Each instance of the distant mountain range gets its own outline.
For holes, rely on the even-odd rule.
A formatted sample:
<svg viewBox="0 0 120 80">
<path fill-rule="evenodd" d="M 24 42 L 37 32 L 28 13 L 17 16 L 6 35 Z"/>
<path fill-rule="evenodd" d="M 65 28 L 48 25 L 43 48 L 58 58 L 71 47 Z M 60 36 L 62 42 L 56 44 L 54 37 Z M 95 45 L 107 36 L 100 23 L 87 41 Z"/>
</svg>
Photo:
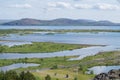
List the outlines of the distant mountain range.
<svg viewBox="0 0 120 80">
<path fill-rule="evenodd" d="M 3 23 L 2 21 L 1 25 L 5 25 L 18 26 L 120 26 L 120 23 L 115 23 L 108 21 L 98 21 L 90 20 L 80 19 L 74 20 L 72 19 L 62 18 L 51 20 L 40 20 L 28 18 L 24 18 L 24 19 L 17 20 L 6 22 Z"/>
<path fill-rule="evenodd" d="M 3 24 L 9 22 L 14 20 L 8 20 L 4 19 L 2 20 L 1 18 L 0 23 L 1 24 Z"/>
</svg>

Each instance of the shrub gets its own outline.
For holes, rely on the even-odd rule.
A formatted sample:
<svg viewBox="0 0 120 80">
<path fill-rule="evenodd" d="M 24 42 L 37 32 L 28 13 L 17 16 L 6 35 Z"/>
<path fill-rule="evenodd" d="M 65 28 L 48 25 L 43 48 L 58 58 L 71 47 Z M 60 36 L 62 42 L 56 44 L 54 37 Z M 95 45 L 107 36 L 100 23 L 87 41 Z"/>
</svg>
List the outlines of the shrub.
<svg viewBox="0 0 120 80">
<path fill-rule="evenodd" d="M 45 80 L 51 80 L 50 74 L 49 76 L 48 74 L 45 78 Z"/>
</svg>

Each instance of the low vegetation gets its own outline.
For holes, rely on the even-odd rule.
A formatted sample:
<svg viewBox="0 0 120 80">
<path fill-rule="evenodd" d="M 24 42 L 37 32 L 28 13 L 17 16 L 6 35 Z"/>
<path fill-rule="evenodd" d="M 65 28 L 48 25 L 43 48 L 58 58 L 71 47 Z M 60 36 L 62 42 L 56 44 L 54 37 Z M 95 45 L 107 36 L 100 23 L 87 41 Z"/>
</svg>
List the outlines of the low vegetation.
<svg viewBox="0 0 120 80">
<path fill-rule="evenodd" d="M 40 68 L 55 68 L 56 64 L 57 66 L 58 67 L 62 67 L 71 65 L 76 64 L 80 63 L 78 62 L 80 61 L 68 61 L 69 58 L 73 58 L 74 57 L 74 58 L 78 56 L 68 56 L 70 57 L 67 56 L 63 56 L 65 57 L 61 57 L 47 58 L 27 58 L 13 59 L 0 59 L 0 66 L 11 65 L 9 64 L 20 63 L 35 63 L 40 64 L 40 66 L 36 68 L 42 69 Z M 30 70 L 30 68 L 27 69 Z"/>
<path fill-rule="evenodd" d="M 72 67 L 74 68 L 79 67 L 81 66 L 85 68 L 86 66 L 86 68 L 95 66 L 104 65 L 120 65 L 120 58 L 119 60 L 120 56 L 120 52 L 119 51 L 115 51 L 113 52 L 106 52 L 100 53 L 94 56 L 89 56 L 81 60 L 74 60 L 70 61 L 67 59 L 78 57 L 76 56 L 66 56 L 62 57 L 46 58 L 25 58 L 21 59 L 23 58 L 17 59 L 1 59 L 0 62 L 0 66 L 11 65 L 9 64 L 18 63 L 33 63 L 42 64 L 38 67 L 36 67 L 40 69 L 45 68 L 56 68 L 54 69 L 59 68 L 65 68 Z M 28 70 L 32 69 L 33 68 L 28 68 Z"/>
<path fill-rule="evenodd" d="M 95 33 L 100 32 L 120 32 L 120 30 L 106 30 L 102 29 L 104 30 L 100 29 L 102 30 L 96 29 L 84 29 L 86 30 L 82 29 L 84 30 L 72 29 L 73 30 L 69 29 L 65 30 L 66 29 L 58 30 L 51 30 L 47 29 L 49 30 L 43 29 L 1 29 L 0 32 L 0 36 L 5 36 L 9 34 L 17 34 L 21 35 L 28 34 L 32 34 L 34 32 L 51 32 L 49 33 L 54 32 L 59 33 L 74 32 L 91 32 Z M 54 33 L 52 33 L 52 34 L 53 34 Z"/>
<path fill-rule="evenodd" d="M 120 51 L 114 51 L 110 52 L 102 52 L 94 56 L 90 56 L 83 59 L 82 60 L 70 61 L 67 59 L 78 57 L 76 56 L 68 56 L 70 57 L 66 56 L 62 57 L 46 58 L 32 58 L 16 59 L 6 59 L 0 60 L 0 66 L 11 65 L 9 64 L 18 63 L 36 63 L 41 65 L 36 67 L 20 68 L 15 70 L 18 71 L 28 71 L 28 70 L 32 72 L 32 73 L 36 78 L 36 80 L 47 80 L 48 78 L 45 77 L 49 77 L 49 79 L 50 80 L 86 80 L 93 79 L 94 76 L 93 73 L 89 74 L 90 75 L 86 74 L 85 75 L 85 71 L 87 71 L 87 68 L 95 66 L 99 66 L 102 65 L 100 66 L 107 65 L 105 66 L 112 65 L 120 65 Z"/>
<path fill-rule="evenodd" d="M 29 71 L 35 76 L 36 80 L 77 80 L 75 79 L 80 80 L 78 79 L 86 80 L 91 79 L 95 76 L 93 75 L 91 75 L 83 74 L 82 69 L 75 71 L 77 70 L 73 70 L 75 69 L 70 66 L 74 66 L 74 64 L 78 64 L 80 62 L 78 61 L 68 61 L 69 58 L 74 58 L 78 56 L 68 56 L 70 57 L 64 56 L 64 57 L 60 57 L 48 58 L 43 59 L 41 58 L 33 58 L 29 59 L 31 58 L 17 59 L 8 59 L 0 60 L 1 66 L 9 65 L 15 63 L 36 63 L 41 65 L 37 67 L 35 67 L 21 68 L 14 70 L 18 72 Z"/>
<path fill-rule="evenodd" d="M 75 72 L 71 69 L 57 69 L 53 70 L 48 70 L 37 72 L 32 72 L 35 76 L 36 78 L 37 76 L 38 80 L 44 80 L 44 78 L 48 75 L 49 75 L 51 79 L 49 80 L 89 80 L 93 78 L 94 76 L 95 75 L 82 74 L 81 72 L 77 73 L 79 72 Z"/>
<path fill-rule="evenodd" d="M 78 49 L 83 48 L 88 46 L 90 45 L 85 45 L 71 44 L 56 43 L 48 42 L 34 42 L 31 44 L 17 45 L 11 47 L 5 46 L 0 46 L 0 53 L 4 52 L 5 53 L 43 53 L 54 52 L 68 50 Z"/>
<path fill-rule="evenodd" d="M 0 29 L 0 36 L 5 36 L 9 34 L 27 34 L 32 32 L 32 30 L 26 30 L 22 29 L 24 30 L 16 29 Z"/>
<path fill-rule="evenodd" d="M 120 65 L 120 51 L 112 51 L 110 52 L 99 52 L 101 53 L 94 55 L 96 56 L 89 56 L 81 60 L 80 59 L 80 64 L 88 67 L 99 66 L 107 65 L 105 66 L 114 65 Z"/>
<path fill-rule="evenodd" d="M 14 71 L 0 72 L 0 80 L 86 80 L 91 79 L 95 76 L 94 75 L 82 74 L 80 71 L 79 73 L 74 71 L 71 69 L 55 69 L 53 70 L 46 70 L 37 72 L 33 71 L 28 72 L 30 71 L 26 71 L 18 72 Z"/>
<path fill-rule="evenodd" d="M 9 71 L 5 72 L 0 72 L 0 80 L 36 80 L 36 79 L 33 74 L 28 71 L 26 72 L 22 72 L 18 74 L 17 72 L 13 71 Z"/>
</svg>

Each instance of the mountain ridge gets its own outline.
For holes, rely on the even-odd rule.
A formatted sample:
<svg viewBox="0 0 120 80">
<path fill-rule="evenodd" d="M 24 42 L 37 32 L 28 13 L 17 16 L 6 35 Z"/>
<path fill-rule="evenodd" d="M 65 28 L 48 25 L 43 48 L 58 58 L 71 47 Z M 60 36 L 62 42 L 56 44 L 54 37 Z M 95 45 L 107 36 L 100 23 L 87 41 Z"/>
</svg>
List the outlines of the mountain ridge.
<svg viewBox="0 0 120 80">
<path fill-rule="evenodd" d="M 0 24 L 1 24 L 7 23 L 12 21 L 14 20 L 4 19 L 0 19 Z"/>
<path fill-rule="evenodd" d="M 41 20 L 29 18 L 22 18 L 24 19 L 16 20 L 12 21 L 1 24 L 1 25 L 5 25 L 18 26 L 120 26 L 120 23 L 114 23 L 109 21 L 103 20 L 105 21 L 97 21 L 93 20 L 81 19 L 75 19 L 63 18 L 59 18 L 51 20 Z"/>
</svg>

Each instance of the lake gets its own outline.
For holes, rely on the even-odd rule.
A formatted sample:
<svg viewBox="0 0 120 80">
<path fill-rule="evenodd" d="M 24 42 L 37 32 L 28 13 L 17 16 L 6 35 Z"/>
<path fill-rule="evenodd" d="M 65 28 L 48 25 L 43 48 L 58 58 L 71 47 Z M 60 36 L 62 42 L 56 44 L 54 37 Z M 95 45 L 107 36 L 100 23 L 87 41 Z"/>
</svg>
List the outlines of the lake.
<svg viewBox="0 0 120 80">
<path fill-rule="evenodd" d="M 32 58 L 41 58 L 61 56 L 79 56 L 76 58 L 72 58 L 68 60 L 79 60 L 84 58 L 85 57 L 89 56 L 94 55 L 100 52 L 111 51 L 120 50 L 120 33 L 118 32 L 100 32 L 96 33 L 84 32 L 74 33 L 76 32 L 58 33 L 51 32 L 53 33 L 51 34 L 49 34 L 45 32 L 37 32 L 35 33 L 22 35 L 16 34 L 10 34 L 7 36 L 1 36 L 0 39 L 1 40 L 0 43 L 2 45 L 6 45 L 11 46 L 15 45 L 30 44 L 33 42 L 54 42 L 59 43 L 76 44 L 82 44 L 99 45 L 107 45 L 105 46 L 96 46 L 79 49 L 72 50 L 68 51 L 64 51 L 49 53 L 32 53 L 28 54 L 12 53 L 4 53 L 0 54 L 0 59 L 10 59 L 27 58 L 25 57 Z M 52 30 L 71 29 L 81 29 L 81 30 L 85 29 L 89 29 L 108 30 L 120 30 L 120 26 L 0 26 L 0 29 L 48 29 Z M 97 74 L 104 70 L 104 71 L 108 71 L 108 69 L 110 69 L 114 68 L 114 66 L 112 68 L 106 67 L 97 67 L 91 68 L 91 70 L 95 70 L 96 72 L 93 73 Z M 23 67 L 24 64 L 20 63 L 21 64 L 13 64 L 12 66 L 14 69 L 14 66 L 18 65 L 22 65 L 19 67 L 15 67 L 15 69 L 18 68 Z M 34 66 L 34 64 L 30 64 L 30 66 Z M 6 70 L 4 67 L 3 70 Z M 117 67 L 115 67 L 115 68 L 119 68 Z M 97 71 L 98 69 L 100 71 Z"/>
<path fill-rule="evenodd" d="M 93 71 L 94 73 L 95 74 L 106 73 L 113 69 L 117 69 L 116 70 L 120 69 L 120 66 L 97 66 L 90 68 L 89 71 Z"/>
<path fill-rule="evenodd" d="M 0 45 L 6 45 L 10 47 L 15 45 L 19 45 L 28 44 L 33 44 L 30 42 L 26 42 L 22 41 L 24 42 L 18 41 L 0 41 Z"/>
<path fill-rule="evenodd" d="M 11 46 L 16 45 L 27 44 L 31 44 L 33 42 L 54 42 L 59 43 L 76 44 L 82 44 L 99 45 L 107 45 L 105 46 L 98 46 L 90 47 L 79 49 L 74 50 L 70 51 L 64 51 L 49 53 L 37 53 L 23 54 L 17 53 L 5 54 L 7 53 L 0 54 L 0 59 L 9 59 L 24 58 L 26 57 L 31 58 L 35 58 L 33 57 L 40 58 L 50 57 L 63 56 L 75 56 L 75 55 L 79 56 L 78 58 L 74 59 L 69 59 L 72 60 L 76 60 L 81 59 L 87 56 L 94 55 L 100 52 L 106 51 L 119 50 L 120 50 L 120 33 L 118 32 L 100 32 L 96 33 L 84 32 L 74 33 L 76 32 L 59 33 L 51 32 L 53 34 L 49 34 L 46 32 L 34 32 L 36 33 L 22 35 L 16 34 L 10 34 L 6 36 L 1 36 L 0 39 L 0 44 L 5 45 Z M 27 28 L 27 26 L 8 26 L 3 26 L 7 29 L 18 27 L 23 28 Z M 99 28 L 103 28 L 103 26 L 101 27 L 102 26 L 83 26 L 85 27 L 88 29 L 91 27 L 91 29 L 94 28 L 94 29 Z M 54 26 L 50 29 L 59 28 L 70 28 L 72 29 L 74 27 L 62 26 L 63 27 L 58 26 Z M 117 27 L 114 29 L 119 29 L 120 27 L 117 26 L 104 26 L 106 30 L 109 27 L 112 29 L 112 28 Z M 43 27 L 43 26 L 35 26 L 35 27 L 35 28 L 32 26 L 30 26 L 31 29 L 31 27 L 35 29 L 37 28 L 36 27 L 41 27 Z M 45 29 L 51 27 L 49 26 L 44 26 L 44 30 Z M 82 26 L 75 26 L 76 29 L 82 27 Z"/>
<path fill-rule="evenodd" d="M 43 32 L 43 34 L 41 33 L 37 33 L 22 35 L 15 34 L 11 34 L 7 36 L 0 37 L 0 40 L 9 40 L 9 41 L 9 42 L 6 42 L 6 43 L 4 42 L 2 43 L 2 41 L 0 42 L 1 44 L 5 44 L 7 45 L 7 44 L 8 43 L 9 46 L 9 43 L 11 43 L 10 41 L 12 41 L 13 41 L 13 44 L 17 43 L 18 40 L 20 44 L 20 42 L 22 43 L 37 42 L 53 42 L 62 43 L 77 44 L 84 44 L 99 45 L 115 45 L 119 46 L 120 44 L 120 33 L 118 32 L 100 32 L 96 34 L 96 33 L 83 32 L 77 33 L 69 32 L 62 34 L 62 33 L 46 34 Z"/>
<path fill-rule="evenodd" d="M 63 29 L 97 29 L 102 30 L 100 29 L 109 30 L 120 30 L 120 26 L 0 26 L 0 29 L 48 29 L 52 30 Z"/>
<path fill-rule="evenodd" d="M 3 72 L 7 71 L 19 68 L 24 68 L 36 66 L 39 66 L 40 64 L 27 63 L 16 63 L 18 64 L 7 65 L 9 66 L 0 67 L 0 71 L 5 71 Z"/>
</svg>

